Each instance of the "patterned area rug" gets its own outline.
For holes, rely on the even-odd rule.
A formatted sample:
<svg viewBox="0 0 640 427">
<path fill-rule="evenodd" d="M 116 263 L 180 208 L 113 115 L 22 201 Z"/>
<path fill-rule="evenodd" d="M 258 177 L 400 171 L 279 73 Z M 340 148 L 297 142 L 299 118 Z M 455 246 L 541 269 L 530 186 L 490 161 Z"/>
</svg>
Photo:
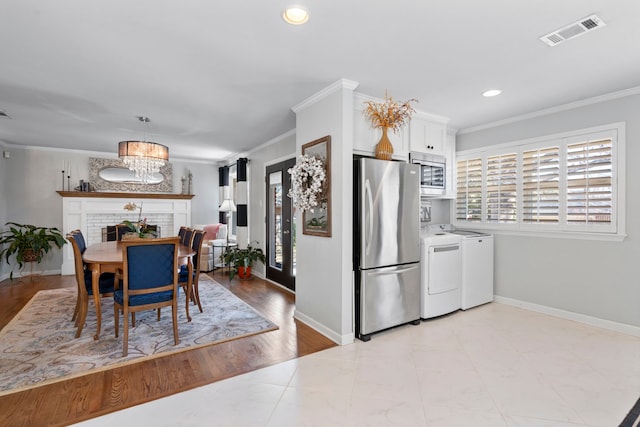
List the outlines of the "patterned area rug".
<svg viewBox="0 0 640 427">
<path fill-rule="evenodd" d="M 160 322 L 155 311 L 140 312 L 136 314 L 136 327 L 130 329 L 128 357 L 122 357 L 123 318 L 120 314 L 120 336 L 115 339 L 112 298 L 103 298 L 101 303 L 103 320 L 100 341 L 93 340 L 96 322 L 95 309 L 90 301 L 87 322 L 80 338 L 74 339 L 75 329 L 71 317 L 73 313 L 76 299 L 76 290 L 71 288 L 40 291 L 31 300 L 0 333 L 0 396 L 57 381 L 144 360 L 278 329 L 276 325 L 264 318 L 251 307 L 203 273 L 200 278 L 199 285 L 203 314 L 193 304 L 189 307 L 192 322 L 186 322 L 184 302 L 185 294 L 181 291 L 178 312 L 178 327 L 180 343 L 174 347 L 171 308 L 163 308 Z"/>
</svg>

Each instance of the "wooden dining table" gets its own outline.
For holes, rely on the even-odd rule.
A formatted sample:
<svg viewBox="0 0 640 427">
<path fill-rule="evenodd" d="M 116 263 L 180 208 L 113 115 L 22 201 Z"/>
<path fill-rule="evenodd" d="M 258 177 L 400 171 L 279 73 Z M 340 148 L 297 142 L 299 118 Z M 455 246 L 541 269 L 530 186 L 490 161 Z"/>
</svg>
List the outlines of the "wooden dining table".
<svg viewBox="0 0 640 427">
<path fill-rule="evenodd" d="M 114 272 L 123 266 L 123 252 L 119 241 L 110 241 L 106 242 L 95 243 L 88 246 L 83 254 L 83 260 L 88 266 L 92 273 L 92 288 L 97 318 L 96 334 L 94 336 L 95 340 L 99 339 L 101 327 L 101 310 L 99 286 L 99 278 L 102 273 L 107 272 Z M 189 246 L 179 244 L 178 249 L 178 260 L 187 260 L 188 272 L 188 278 L 186 296 L 186 315 L 189 322 L 192 320 L 189 314 L 189 304 L 192 291 L 193 265 L 192 258 L 197 252 Z"/>
</svg>

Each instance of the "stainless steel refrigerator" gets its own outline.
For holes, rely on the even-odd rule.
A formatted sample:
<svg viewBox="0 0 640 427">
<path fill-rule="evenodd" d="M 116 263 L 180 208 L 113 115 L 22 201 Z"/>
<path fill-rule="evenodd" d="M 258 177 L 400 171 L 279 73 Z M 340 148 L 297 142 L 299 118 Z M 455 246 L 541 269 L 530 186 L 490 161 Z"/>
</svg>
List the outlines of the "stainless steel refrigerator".
<svg viewBox="0 0 640 427">
<path fill-rule="evenodd" d="M 355 303 L 356 337 L 367 342 L 373 333 L 409 322 L 420 323 L 420 263 L 419 208 L 419 165 L 400 162 L 362 158 L 354 160 L 354 245 Z"/>
</svg>

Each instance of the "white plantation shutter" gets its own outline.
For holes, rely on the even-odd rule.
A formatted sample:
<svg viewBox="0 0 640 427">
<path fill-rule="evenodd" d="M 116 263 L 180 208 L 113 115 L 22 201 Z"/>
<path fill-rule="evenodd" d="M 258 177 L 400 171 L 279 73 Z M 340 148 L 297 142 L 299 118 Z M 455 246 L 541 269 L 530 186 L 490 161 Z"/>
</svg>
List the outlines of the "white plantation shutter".
<svg viewBox="0 0 640 427">
<path fill-rule="evenodd" d="M 522 157 L 522 221 L 526 223 L 543 223 L 550 224 L 559 222 L 560 208 L 560 148 L 556 146 L 524 151 Z"/>
<path fill-rule="evenodd" d="M 613 160 L 612 147 L 612 138 L 568 144 L 567 148 L 567 172 L 566 176 L 567 198 L 567 206 L 566 215 L 568 223 L 581 224 L 611 223 L 613 208 L 613 175 L 612 164 Z"/>
<path fill-rule="evenodd" d="M 462 160 L 457 162 L 457 189 L 456 212 L 456 219 L 462 221 L 467 221 L 476 222 L 482 220 L 482 158 L 474 158 L 476 159 Z"/>
<path fill-rule="evenodd" d="M 623 122 L 517 142 L 499 144 L 457 152 L 457 195 L 454 224 L 463 227 L 467 225 L 520 232 L 581 234 L 579 238 L 618 239 L 625 237 L 625 174 L 624 170 L 625 126 Z"/>
<path fill-rule="evenodd" d="M 516 191 L 517 153 L 511 153 L 492 156 L 487 158 L 487 171 L 486 175 L 487 187 L 486 191 L 487 209 L 487 222 L 511 223 L 516 222 L 516 212 L 517 208 Z"/>
</svg>

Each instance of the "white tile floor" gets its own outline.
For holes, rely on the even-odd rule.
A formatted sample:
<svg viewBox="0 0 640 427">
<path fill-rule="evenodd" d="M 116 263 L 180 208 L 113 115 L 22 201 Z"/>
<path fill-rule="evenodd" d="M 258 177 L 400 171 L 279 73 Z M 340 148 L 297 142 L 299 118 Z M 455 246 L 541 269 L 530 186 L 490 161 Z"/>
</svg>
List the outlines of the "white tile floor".
<svg viewBox="0 0 640 427">
<path fill-rule="evenodd" d="M 323 426 L 528 426 L 618 426 L 640 395 L 640 337 L 626 335 L 497 303 L 493 303 L 425 322 L 418 326 L 408 325 L 375 335 L 370 342 L 341 346 L 78 424 L 84 426 L 127 425 L 146 426 Z"/>
</svg>

